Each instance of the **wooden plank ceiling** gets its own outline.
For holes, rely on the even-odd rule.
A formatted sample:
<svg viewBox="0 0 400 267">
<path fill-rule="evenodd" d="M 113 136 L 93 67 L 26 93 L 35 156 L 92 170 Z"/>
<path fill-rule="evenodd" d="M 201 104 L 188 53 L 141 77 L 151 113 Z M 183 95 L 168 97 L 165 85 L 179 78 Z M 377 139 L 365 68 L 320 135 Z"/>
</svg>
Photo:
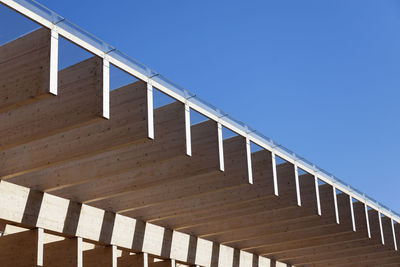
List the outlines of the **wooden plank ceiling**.
<svg viewBox="0 0 400 267">
<path fill-rule="evenodd" d="M 400 246 L 400 226 L 371 209 L 366 211 L 363 204 L 353 200 L 343 193 L 334 191 L 331 185 L 321 183 L 316 186 L 314 177 L 307 173 L 299 175 L 300 207 L 298 203 L 294 166 L 286 162 L 276 165 L 279 196 L 274 195 L 273 172 L 271 153 L 264 150 L 251 153 L 253 184 L 249 183 L 246 148 L 246 139 L 236 136 L 223 140 L 225 171 L 220 171 L 217 124 L 209 120 L 191 126 L 192 157 L 186 155 L 185 109 L 182 103 L 174 102 L 154 110 L 155 140 L 147 138 L 147 88 L 145 83 L 138 81 L 110 92 L 110 119 L 102 119 L 103 103 L 103 64 L 101 58 L 93 57 L 58 72 L 58 95 L 51 95 L 49 91 L 50 31 L 40 29 L 0 47 L 0 176 L 3 180 L 127 216 L 139 219 L 297 266 L 365 266 L 388 265 L 399 266 L 400 256 L 394 245 Z M 319 192 L 321 215 L 317 211 L 317 187 Z"/>
</svg>

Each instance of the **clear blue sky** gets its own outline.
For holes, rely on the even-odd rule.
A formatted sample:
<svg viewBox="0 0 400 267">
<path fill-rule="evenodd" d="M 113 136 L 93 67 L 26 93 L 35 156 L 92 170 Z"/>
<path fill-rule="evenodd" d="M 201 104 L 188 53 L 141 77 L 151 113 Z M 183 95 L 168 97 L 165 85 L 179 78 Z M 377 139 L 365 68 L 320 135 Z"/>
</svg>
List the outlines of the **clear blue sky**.
<svg viewBox="0 0 400 267">
<path fill-rule="evenodd" d="M 289 1 L 224 1 L 166 0 L 126 1 L 76 0 L 62 1 L 38 0 L 43 4 L 90 32 L 217 106 L 223 110 L 334 174 L 338 177 L 399 212 L 400 158 L 400 2 L 393 0 L 377 1 L 373 0 Z"/>
</svg>

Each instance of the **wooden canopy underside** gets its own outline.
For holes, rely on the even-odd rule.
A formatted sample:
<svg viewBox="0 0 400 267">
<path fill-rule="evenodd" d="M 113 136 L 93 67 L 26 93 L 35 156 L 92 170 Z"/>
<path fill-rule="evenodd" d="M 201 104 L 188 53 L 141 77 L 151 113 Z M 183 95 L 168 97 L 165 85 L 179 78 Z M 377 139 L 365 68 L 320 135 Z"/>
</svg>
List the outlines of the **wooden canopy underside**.
<svg viewBox="0 0 400 267">
<path fill-rule="evenodd" d="M 154 110 L 154 140 L 148 138 L 148 85 L 139 81 L 110 92 L 110 119 L 103 118 L 103 61 L 95 56 L 58 72 L 58 95 L 49 93 L 50 61 L 50 31 L 42 28 L 0 47 L 0 217 L 6 224 L 17 224 L 34 230 L 4 235 L 0 240 L 32 240 L 37 244 L 42 231 L 69 238 L 44 245 L 45 265 L 52 246 L 66 246 L 76 254 L 80 238 L 97 244 L 95 248 L 82 254 L 88 267 L 91 256 L 102 250 L 115 256 L 114 246 L 131 252 L 146 253 L 162 258 L 202 266 L 268 266 L 268 258 L 297 266 L 399 266 L 400 226 L 345 194 L 334 190 L 330 184 L 316 184 L 315 177 L 307 173 L 298 175 L 297 185 L 295 165 L 286 162 L 276 165 L 279 196 L 274 194 L 272 153 L 264 150 L 251 153 L 249 162 L 245 137 L 236 136 L 223 140 L 224 171 L 220 171 L 218 128 L 216 123 L 210 120 L 190 126 L 192 156 L 186 156 L 186 133 L 185 106 L 177 101 Z M 128 255 L 119 256 L 118 267 L 125 260 L 142 261 L 147 254 Z M 319 201 L 322 215 L 317 215 Z M 1 255 L 0 249 L 0 263 L 8 254 Z M 114 266 L 112 260 L 103 266 Z M 172 264 L 165 260 L 158 264 Z M 252 173 L 251 180 L 248 171 L 249 166 Z"/>
</svg>

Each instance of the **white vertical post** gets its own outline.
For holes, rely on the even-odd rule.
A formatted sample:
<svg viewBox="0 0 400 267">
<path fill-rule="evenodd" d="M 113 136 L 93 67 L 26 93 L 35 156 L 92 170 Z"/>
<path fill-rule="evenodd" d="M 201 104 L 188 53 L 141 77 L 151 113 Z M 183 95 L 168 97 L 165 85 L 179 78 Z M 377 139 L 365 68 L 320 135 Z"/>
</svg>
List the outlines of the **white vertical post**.
<svg viewBox="0 0 400 267">
<path fill-rule="evenodd" d="M 396 251 L 398 250 L 397 247 L 397 243 L 396 234 L 395 230 L 394 223 L 393 219 L 391 219 L 391 225 L 393 237 L 394 245 L 394 247 Z"/>
<path fill-rule="evenodd" d="M 248 137 L 246 137 L 246 149 L 247 159 L 248 175 L 248 179 L 250 184 L 253 184 L 252 164 L 251 159 L 251 152 L 250 141 Z"/>
<path fill-rule="evenodd" d="M 58 40 L 59 36 L 57 32 L 53 29 L 51 30 L 50 45 L 50 67 L 49 71 L 50 75 L 49 80 L 49 92 L 54 95 L 58 95 Z"/>
<path fill-rule="evenodd" d="M 105 59 L 103 59 L 103 117 L 107 119 L 111 118 L 110 117 L 110 72 L 109 61 Z"/>
<path fill-rule="evenodd" d="M 278 185 L 277 177 L 276 160 L 276 156 L 274 152 L 271 152 L 272 165 L 273 175 L 274 192 L 275 195 L 278 196 L 279 196 L 279 192 Z"/>
<path fill-rule="evenodd" d="M 118 258 L 117 251 L 117 246 L 113 245 L 112 244 L 111 250 L 112 248 L 112 267 L 117 267 L 117 256 Z"/>
<path fill-rule="evenodd" d="M 368 237 L 371 238 L 371 233 L 370 229 L 369 218 L 368 207 L 366 203 L 364 203 L 365 213 L 367 227 Z"/>
<path fill-rule="evenodd" d="M 37 231 L 37 266 L 43 266 L 43 261 L 44 243 L 44 230 L 41 228 L 39 228 L 35 231 Z"/>
<path fill-rule="evenodd" d="M 173 259 L 171 259 L 171 267 L 176 267 L 176 261 Z"/>
<path fill-rule="evenodd" d="M 298 167 L 296 163 L 294 164 L 295 180 L 296 191 L 297 199 L 297 205 L 300 206 L 301 206 L 301 202 L 300 187 L 299 182 Z"/>
<path fill-rule="evenodd" d="M 320 214 L 320 217 L 322 213 L 321 210 L 320 197 L 319 190 L 318 177 L 316 175 L 314 176 L 315 184 L 316 197 L 317 203 L 317 210 L 319 216 Z"/>
<path fill-rule="evenodd" d="M 217 124 L 218 138 L 219 157 L 220 169 L 220 171 L 224 171 L 224 159 L 223 144 L 222 127 L 221 123 L 218 122 Z"/>
<path fill-rule="evenodd" d="M 353 200 L 351 195 L 349 195 L 350 206 L 351 214 L 352 224 L 353 230 L 355 233 L 356 229 L 355 218 L 354 213 Z"/>
<path fill-rule="evenodd" d="M 191 131 L 190 112 L 190 108 L 188 103 L 185 103 L 185 122 L 186 140 L 186 153 L 188 156 L 192 156 L 191 136 Z"/>
<path fill-rule="evenodd" d="M 385 244 L 384 235 L 382 221 L 382 217 L 380 212 L 378 210 L 378 215 L 379 223 L 381 238 L 381 243 L 384 245 Z"/>
<path fill-rule="evenodd" d="M 149 80 L 147 84 L 147 113 L 148 131 L 148 138 L 150 139 L 154 139 L 154 127 L 153 104 L 153 88 L 151 83 L 150 80 Z"/>
<path fill-rule="evenodd" d="M 336 219 L 336 223 L 338 224 L 340 223 L 339 218 L 339 212 L 337 203 L 337 199 L 336 188 L 335 186 L 331 187 L 333 188 L 333 192 L 334 204 Z"/>
<path fill-rule="evenodd" d="M 143 267 L 148 267 L 149 263 L 148 265 L 149 261 L 148 258 L 148 254 L 147 253 L 143 253 Z"/>
<path fill-rule="evenodd" d="M 83 241 L 81 237 L 77 237 L 77 267 L 83 267 Z"/>
</svg>

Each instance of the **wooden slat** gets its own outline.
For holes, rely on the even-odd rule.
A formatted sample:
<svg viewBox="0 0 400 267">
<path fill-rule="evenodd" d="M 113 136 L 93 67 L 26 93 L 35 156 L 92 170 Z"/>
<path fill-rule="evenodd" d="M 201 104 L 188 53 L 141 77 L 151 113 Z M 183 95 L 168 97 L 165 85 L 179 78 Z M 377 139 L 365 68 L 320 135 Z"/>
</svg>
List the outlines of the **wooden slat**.
<svg viewBox="0 0 400 267">
<path fill-rule="evenodd" d="M 66 239 L 45 244 L 44 247 L 44 266 L 61 267 L 82 267 L 82 257 L 83 253 L 82 246 L 82 239 L 78 238 L 66 238 Z"/>
<path fill-rule="evenodd" d="M 223 198 L 227 201 L 231 201 L 230 196 L 232 196 L 243 188 L 243 186 L 249 190 L 247 176 L 247 163 L 244 138 L 240 137 L 234 137 L 224 141 L 225 167 L 225 172 L 217 172 L 216 175 L 210 178 L 217 180 L 222 179 L 226 181 L 225 186 L 225 190 L 220 190 L 207 192 L 205 187 L 205 192 L 203 192 L 199 195 L 189 195 L 184 198 L 174 199 L 147 207 L 131 207 L 127 211 L 128 206 L 124 207 L 119 207 L 118 211 L 122 211 L 130 216 L 141 218 L 148 220 L 152 218 L 166 214 L 177 214 L 183 212 L 194 212 L 199 205 L 222 205 L 222 202 L 218 202 L 218 198 Z M 236 195 L 233 197 L 240 198 L 240 197 L 245 198 L 245 195 Z M 244 185 L 238 187 L 238 182 L 239 180 L 239 185 Z"/>
<path fill-rule="evenodd" d="M 44 97 L 50 96 L 49 92 L 50 66 L 50 31 L 44 27 L 34 31 L 8 43 L 0 46 L 0 113 L 37 100 Z"/>
<path fill-rule="evenodd" d="M 111 91 L 111 116 L 109 120 L 101 120 L 91 125 L 87 125 L 7 150 L 2 153 L 7 160 L 7 176 L 3 176 L 2 179 L 8 179 L 14 183 L 44 191 L 50 191 L 100 175 L 105 175 L 116 170 L 112 168 L 120 162 L 124 162 L 125 156 L 129 150 L 123 147 L 135 143 L 147 141 L 146 118 L 146 88 L 144 83 L 137 82 L 115 90 Z M 145 160 L 139 158 L 134 160 L 139 164 Z M 21 160 L 21 153 L 30 160 Z M 118 169 L 123 172 L 123 167 L 119 164 Z M 165 108 L 159 112 L 166 112 Z M 117 156 L 116 149 L 121 156 Z M 142 151 L 141 156 L 146 153 Z"/>
<path fill-rule="evenodd" d="M 93 249 L 91 249 L 83 251 L 83 267 L 117 267 L 116 261 L 117 262 L 116 248 L 112 246 L 98 246 Z"/>
<path fill-rule="evenodd" d="M 0 181 L 0 219 L 42 228 L 53 233 L 58 233 L 69 236 L 79 236 L 91 242 L 98 242 L 102 244 L 113 244 L 119 247 L 135 251 L 141 251 L 161 257 L 166 257 L 202 266 L 209 266 L 214 261 L 220 259 L 231 261 L 238 254 L 242 255 L 241 251 L 199 238 L 193 237 L 177 231 L 171 231 L 165 228 L 117 214 L 113 216 L 100 209 L 77 203 L 46 193 L 42 193 L 4 181 Z M 253 254 L 245 253 L 246 257 L 242 258 L 242 266 L 248 266 L 252 264 Z M 219 249 L 219 254 L 215 255 L 215 249 Z M 267 265 L 259 265 L 263 267 Z M 34 209 L 28 207 L 35 207 Z"/>
<path fill-rule="evenodd" d="M 293 199 L 284 197 L 286 189 L 282 188 L 282 197 L 276 197 L 271 189 L 267 189 L 272 182 L 272 174 L 266 171 L 265 174 L 269 173 L 270 178 L 262 179 L 256 177 L 261 177 L 258 172 L 254 172 L 255 178 L 255 183 L 265 184 L 260 186 L 251 185 L 230 190 L 224 194 L 216 193 L 203 196 L 203 200 L 196 203 L 196 209 L 193 209 L 191 205 L 187 205 L 186 200 L 184 204 L 188 207 L 183 210 L 177 211 L 168 216 L 169 214 L 164 215 L 163 210 L 155 212 L 159 215 L 158 219 L 155 215 L 151 221 L 162 224 L 166 223 L 172 227 L 182 229 L 182 227 L 188 227 L 192 225 L 199 225 L 203 223 L 220 222 L 229 218 L 245 216 L 249 214 L 253 214 L 269 210 L 273 210 L 291 207 L 296 203 Z M 287 179 L 286 187 L 288 191 L 293 193 L 290 188 L 294 182 L 292 169 L 284 165 L 278 167 L 289 171 L 284 176 L 283 169 L 280 173 L 281 180 Z M 257 163 L 257 159 L 253 158 L 256 167 L 259 163 L 267 168 L 268 165 L 261 162 Z M 265 194 L 269 190 L 271 194 Z M 152 216 L 151 211 L 148 216 Z"/>
<path fill-rule="evenodd" d="M 328 260 L 304 265 L 298 265 L 301 266 L 317 267 L 322 266 L 338 266 L 342 265 L 359 266 L 365 266 L 362 264 L 373 264 L 371 263 L 377 264 L 374 266 L 382 266 L 386 262 L 393 263 L 393 259 L 396 259 L 399 263 L 400 257 L 393 251 L 379 251 L 375 252 L 371 251 L 362 255 L 356 255 L 349 257 L 343 258 L 339 257 L 335 259 Z"/>
<path fill-rule="evenodd" d="M 103 87 L 102 86 L 102 59 L 94 57 L 67 68 L 59 72 L 59 95 L 43 99 L 0 114 L 0 151 L 13 147 L 41 138 L 83 125 L 100 118 L 102 114 L 103 105 L 102 100 Z M 7 164 L 3 165 L 1 171 L 0 175 L 4 176 L 12 173 L 14 164 L 10 159 L 6 157 Z M 29 158 L 24 158 L 25 154 L 20 154 L 17 159 L 22 162 L 32 160 Z"/>
<path fill-rule="evenodd" d="M 125 173 L 123 177 L 119 176 L 106 176 L 96 180 L 80 185 L 54 192 L 54 194 L 64 197 L 75 199 L 80 202 L 87 203 L 95 202 L 94 206 L 105 207 L 106 203 L 112 208 L 112 202 L 116 201 L 120 202 L 125 197 L 129 198 L 130 205 L 147 205 L 157 202 L 162 202 L 174 197 L 177 198 L 189 194 L 193 194 L 197 191 L 208 189 L 210 181 L 206 179 L 205 174 L 215 173 L 219 171 L 217 133 L 216 123 L 211 121 L 206 121 L 192 127 L 192 148 L 193 154 L 191 158 L 181 152 L 185 141 L 183 137 L 163 135 L 168 138 L 157 138 L 153 141 L 155 146 L 164 147 L 168 144 L 170 152 L 176 151 L 175 156 L 171 153 L 167 154 L 165 158 L 159 158 L 162 152 L 145 150 L 148 155 L 147 162 L 137 168 L 132 161 L 132 169 Z M 221 182 L 214 186 L 216 188 L 226 186 Z M 176 143 L 176 148 L 172 147 L 172 143 Z M 201 175 L 202 179 L 195 179 Z M 170 130 L 171 127 L 166 127 Z"/>
<path fill-rule="evenodd" d="M 30 267 L 33 266 L 43 266 L 43 231 L 40 229 L 34 229 L 16 233 L 5 235 L 0 237 L 0 266 Z"/>
<path fill-rule="evenodd" d="M 342 227 L 345 226 L 344 232 L 339 232 L 336 234 L 323 238 L 314 237 L 309 240 L 305 241 L 284 242 L 275 246 L 268 245 L 264 247 L 253 250 L 261 254 L 283 260 L 289 260 L 308 255 L 313 255 L 317 251 L 322 253 L 331 251 L 332 246 L 340 246 L 335 248 L 339 250 L 341 246 L 346 249 L 346 243 L 351 243 L 354 241 L 360 241 L 360 246 L 364 245 L 368 246 L 369 245 L 379 244 L 378 239 L 370 240 L 367 235 L 367 230 L 365 226 L 365 217 L 362 203 L 354 203 L 354 209 L 356 220 L 356 226 L 357 232 L 349 231 L 347 230 L 352 228 L 351 219 L 349 216 L 343 217 L 349 210 L 349 202 L 345 200 L 349 197 L 341 193 L 338 197 L 339 212 L 342 216 L 340 219 Z M 330 188 L 321 190 L 329 192 Z M 332 213 L 332 219 L 335 217 Z"/>
</svg>

